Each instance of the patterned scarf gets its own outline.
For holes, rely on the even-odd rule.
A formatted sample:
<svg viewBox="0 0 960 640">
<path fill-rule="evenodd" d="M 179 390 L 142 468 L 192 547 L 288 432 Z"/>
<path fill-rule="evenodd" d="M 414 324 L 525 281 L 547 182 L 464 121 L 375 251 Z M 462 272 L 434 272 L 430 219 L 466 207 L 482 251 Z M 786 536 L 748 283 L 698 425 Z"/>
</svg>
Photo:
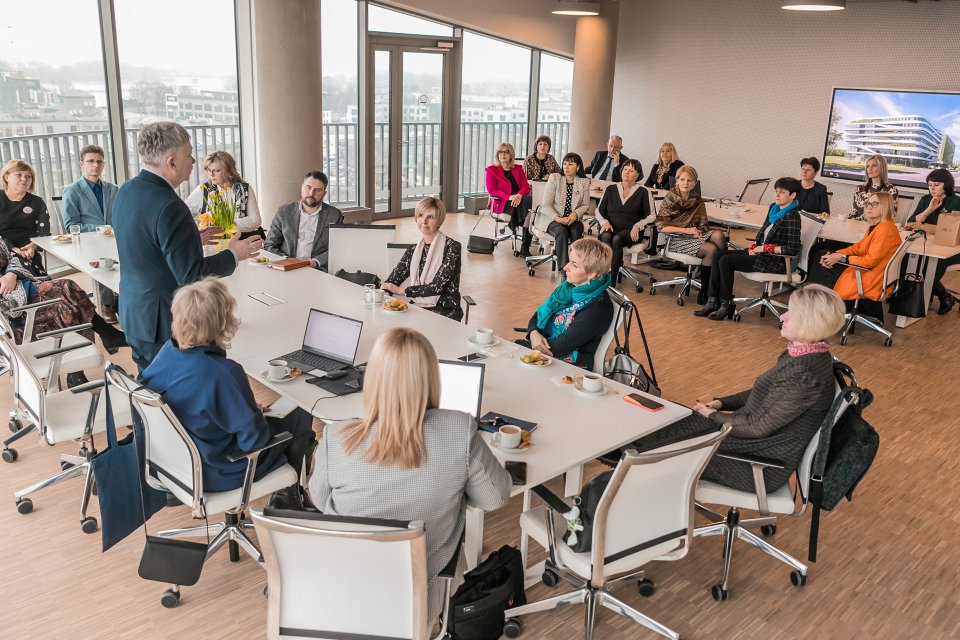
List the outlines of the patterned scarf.
<svg viewBox="0 0 960 640">
<path fill-rule="evenodd" d="M 787 347 L 788 354 L 792 357 L 798 357 L 810 354 L 823 353 L 829 352 L 830 347 L 828 343 L 824 341 L 812 343 L 804 343 L 788 342 Z"/>
<path fill-rule="evenodd" d="M 672 163 L 667 163 L 665 166 L 662 162 L 658 164 L 657 172 L 657 176 L 656 180 L 657 184 L 664 184 L 664 177 L 669 170 Z"/>
<path fill-rule="evenodd" d="M 658 210 L 657 217 L 665 226 L 690 227 L 695 227 L 704 232 L 709 229 L 705 205 L 701 197 L 691 191 L 686 200 L 683 199 L 678 188 L 674 186 L 666 195 Z"/>
<path fill-rule="evenodd" d="M 421 272 L 420 265 L 426 244 L 422 238 L 415 247 L 411 260 L 411 285 L 416 286 L 428 284 L 433 281 L 441 267 L 447 238 L 442 232 L 438 232 L 429 246 L 425 263 Z M 426 296 L 411 298 L 415 305 L 429 308 L 436 307 L 439 301 L 439 295 Z"/>
</svg>

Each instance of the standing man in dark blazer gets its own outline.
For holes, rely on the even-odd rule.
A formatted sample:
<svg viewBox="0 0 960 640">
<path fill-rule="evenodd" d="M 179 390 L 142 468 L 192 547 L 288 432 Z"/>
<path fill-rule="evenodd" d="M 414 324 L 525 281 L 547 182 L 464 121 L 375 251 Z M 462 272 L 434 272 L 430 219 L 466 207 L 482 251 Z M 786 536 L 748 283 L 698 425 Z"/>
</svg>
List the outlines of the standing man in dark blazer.
<svg viewBox="0 0 960 640">
<path fill-rule="evenodd" d="M 265 250 L 285 256 L 311 260 L 313 268 L 327 270 L 329 248 L 329 228 L 331 224 L 341 224 L 344 218 L 339 209 L 323 202 L 328 184 L 328 177 L 322 171 L 311 171 L 305 175 L 301 190 L 301 200 L 283 205 L 278 210 L 273 220 L 264 246 Z"/>
<path fill-rule="evenodd" d="M 210 275 L 225 276 L 232 274 L 239 262 L 257 254 L 262 247 L 260 236 L 231 241 L 230 249 L 208 257 L 203 256 L 203 244 L 222 229 L 206 229 L 202 238 L 185 203 L 174 190 L 189 177 L 194 165 L 193 150 L 188 131 L 174 122 L 156 122 L 145 125 L 138 134 L 138 151 L 143 167 L 139 175 L 123 184 L 114 203 L 113 219 L 122 271 L 123 287 L 119 311 L 120 320 L 140 373 L 144 370 L 171 336 L 171 303 L 176 288 Z"/>
<path fill-rule="evenodd" d="M 620 182 L 621 178 L 620 172 L 624 161 L 630 159 L 622 151 L 622 140 L 620 136 L 612 135 L 608 141 L 607 150 L 597 151 L 587 171 L 593 179 Z M 643 175 L 641 170 L 638 180 L 642 179 Z"/>
</svg>

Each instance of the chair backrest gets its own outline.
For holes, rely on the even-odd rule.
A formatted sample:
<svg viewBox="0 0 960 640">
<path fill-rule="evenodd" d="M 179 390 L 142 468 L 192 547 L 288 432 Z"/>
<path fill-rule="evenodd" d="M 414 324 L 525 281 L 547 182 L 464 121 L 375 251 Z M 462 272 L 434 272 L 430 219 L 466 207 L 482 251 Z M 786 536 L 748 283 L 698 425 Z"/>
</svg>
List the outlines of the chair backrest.
<svg viewBox="0 0 960 640">
<path fill-rule="evenodd" d="M 906 222 L 913 210 L 913 204 L 916 196 L 899 193 L 895 205 L 894 220 L 899 226 Z"/>
<path fill-rule="evenodd" d="M 202 517 L 202 498 L 203 492 L 201 459 L 195 443 L 168 405 L 159 394 L 141 385 L 117 367 L 108 366 L 105 375 L 109 385 L 112 403 L 129 402 L 136 415 L 140 418 L 144 430 L 145 470 L 147 480 L 153 486 L 161 484 L 166 488 L 178 487 L 182 491 L 193 496 L 192 505 L 195 517 Z"/>
<path fill-rule="evenodd" d="M 269 584 L 267 637 L 272 640 L 287 636 L 323 638 L 385 638 L 419 640 L 427 638 L 428 610 L 425 534 L 422 522 L 403 522 L 295 513 L 251 510 L 252 516 L 262 548 Z"/>
<path fill-rule="evenodd" d="M 831 191 L 827 191 L 828 201 L 828 205 L 831 205 L 832 203 L 833 192 Z"/>
<path fill-rule="evenodd" d="M 45 433 L 44 413 L 45 409 L 45 389 L 40 379 L 29 364 L 15 342 L 12 332 L 8 333 L 4 330 L 0 337 L 0 351 L 10 367 L 13 379 L 13 389 L 15 401 L 22 409 L 28 413 L 37 426 L 41 434 Z"/>
<path fill-rule="evenodd" d="M 388 261 L 391 266 L 391 270 L 397 265 L 408 248 L 415 246 L 413 243 L 388 243 L 387 245 Z"/>
<path fill-rule="evenodd" d="M 804 211 L 800 211 L 801 223 L 801 250 L 798 262 L 799 269 L 806 271 L 808 270 L 808 260 L 810 252 L 825 222 L 824 220 L 817 216 Z"/>
<path fill-rule="evenodd" d="M 896 290 L 901 272 L 901 264 L 912 244 L 922 236 L 921 232 L 915 232 L 904 237 L 900 244 L 891 257 L 884 270 L 884 275 L 881 294 L 877 301 L 883 302 Z"/>
<path fill-rule="evenodd" d="M 62 196 L 53 196 L 52 199 L 52 208 L 51 206 L 52 215 L 50 215 L 50 229 L 51 235 L 59 235 L 63 233 L 65 229 L 62 217 L 63 213 L 61 208 Z"/>
<path fill-rule="evenodd" d="M 396 263 L 391 263 L 387 244 L 396 242 L 396 225 L 344 225 L 330 225 L 329 238 L 328 273 L 334 274 L 341 269 L 350 272 L 362 271 L 375 274 L 382 279 L 388 277 Z"/>
<path fill-rule="evenodd" d="M 607 290 L 609 296 L 614 305 L 614 316 L 608 328 L 602 336 L 594 357 L 592 372 L 602 376 L 606 354 L 610 347 L 614 339 L 616 333 L 623 324 L 630 312 L 633 302 L 618 290 L 611 285 Z"/>
<path fill-rule="evenodd" d="M 547 181 L 545 180 L 530 180 L 528 183 L 531 189 L 531 194 L 532 202 L 531 209 L 535 210 L 543 201 L 545 193 Z"/>
<path fill-rule="evenodd" d="M 796 471 L 801 497 L 804 505 L 809 498 L 809 487 L 815 455 L 819 447 L 819 442 L 822 430 L 821 426 L 812 437 L 805 450 Z M 840 397 L 847 382 L 841 387 L 840 380 L 844 374 L 843 369 L 847 369 L 852 379 L 852 371 L 841 363 L 837 362 L 835 366 L 835 375 L 837 379 L 834 398 Z M 843 416 L 848 408 L 855 402 L 846 397 L 842 400 L 837 412 L 834 416 L 830 426 L 832 430 Z M 857 384 L 854 378 L 853 385 Z"/>
<path fill-rule="evenodd" d="M 592 585 L 603 586 L 605 575 L 633 570 L 654 559 L 669 554 L 673 560 L 686 554 L 693 534 L 695 487 L 704 468 L 732 427 L 725 425 L 718 431 L 666 445 L 644 453 L 628 450 L 620 460 L 598 504 L 595 516 L 592 543 Z"/>
<path fill-rule="evenodd" d="M 742 191 L 738 199 L 739 202 L 754 204 L 760 204 L 763 196 L 770 182 L 770 177 L 763 179 L 753 179 L 746 182 Z"/>
</svg>

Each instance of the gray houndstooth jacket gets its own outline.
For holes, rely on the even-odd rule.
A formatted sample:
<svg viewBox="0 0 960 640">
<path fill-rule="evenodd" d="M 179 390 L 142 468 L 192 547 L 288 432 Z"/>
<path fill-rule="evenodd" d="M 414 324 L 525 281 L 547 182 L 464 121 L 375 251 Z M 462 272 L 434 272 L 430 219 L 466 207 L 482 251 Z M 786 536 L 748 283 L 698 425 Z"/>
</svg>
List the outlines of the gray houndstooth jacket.
<svg viewBox="0 0 960 640">
<path fill-rule="evenodd" d="M 328 424 L 316 452 L 315 468 L 308 485 L 313 502 L 324 514 L 405 520 L 421 520 L 425 523 L 430 619 L 434 619 L 440 614 L 442 593 L 436 589 L 436 577 L 453 556 L 464 531 L 466 505 L 489 511 L 500 508 L 509 500 L 511 478 L 483 441 L 471 416 L 459 411 L 432 409 L 427 411 L 423 424 L 426 459 L 418 468 L 403 469 L 396 465 L 384 467 L 365 460 L 366 447 L 362 445 L 350 455 L 341 446 L 340 430 L 349 423 L 341 422 Z"/>
</svg>

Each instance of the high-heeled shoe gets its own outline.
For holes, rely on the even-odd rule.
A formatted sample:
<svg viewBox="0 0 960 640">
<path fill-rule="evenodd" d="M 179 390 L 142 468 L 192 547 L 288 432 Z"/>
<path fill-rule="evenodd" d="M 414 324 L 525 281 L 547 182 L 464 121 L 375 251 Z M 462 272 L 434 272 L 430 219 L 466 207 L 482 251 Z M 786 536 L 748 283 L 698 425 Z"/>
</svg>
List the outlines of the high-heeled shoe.
<svg viewBox="0 0 960 640">
<path fill-rule="evenodd" d="M 698 317 L 706 317 L 716 311 L 720 306 L 718 299 L 713 297 L 708 297 L 705 304 L 701 309 L 694 312 L 694 315 Z"/>
<path fill-rule="evenodd" d="M 732 318 L 736 310 L 736 304 L 732 301 L 723 301 L 718 309 L 707 317 L 712 320 L 720 321 L 728 318 Z"/>
<path fill-rule="evenodd" d="M 104 348 L 110 355 L 116 354 L 120 347 L 128 346 L 125 337 L 124 333 L 108 323 L 100 316 L 100 315 L 95 314 L 91 321 L 93 330 L 100 338 Z"/>
<path fill-rule="evenodd" d="M 945 315 L 950 312 L 956 302 L 956 298 L 947 292 L 946 294 L 939 296 L 940 303 L 937 311 L 938 315 Z"/>
</svg>

